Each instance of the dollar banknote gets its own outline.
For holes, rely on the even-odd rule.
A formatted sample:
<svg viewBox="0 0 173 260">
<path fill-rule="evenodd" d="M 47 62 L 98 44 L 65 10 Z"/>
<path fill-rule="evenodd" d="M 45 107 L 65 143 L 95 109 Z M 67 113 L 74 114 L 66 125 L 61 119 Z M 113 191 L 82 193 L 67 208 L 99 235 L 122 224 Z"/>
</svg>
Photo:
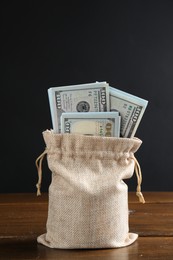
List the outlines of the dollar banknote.
<svg viewBox="0 0 173 260">
<path fill-rule="evenodd" d="M 48 89 L 48 94 L 52 120 L 53 128 L 56 133 L 61 132 L 61 125 L 60 118 L 62 113 L 69 112 L 104 112 L 110 110 L 109 101 L 109 85 L 105 82 L 97 82 L 95 83 L 84 84 L 58 87 L 53 87 Z"/>
<path fill-rule="evenodd" d="M 146 100 L 130 94 L 115 88 L 109 87 L 110 95 L 110 111 L 117 111 L 120 113 L 121 117 L 121 126 L 120 133 L 122 137 L 126 137 L 129 138 L 134 137 L 145 110 L 148 104 L 148 101 Z"/>
<path fill-rule="evenodd" d="M 76 113 L 62 113 L 61 120 L 61 132 L 64 133 L 82 134 L 86 135 L 95 136 L 115 137 L 119 137 L 120 133 L 120 125 L 121 117 L 120 117 L 118 112 L 98 112 L 80 113 L 74 112 Z"/>
</svg>

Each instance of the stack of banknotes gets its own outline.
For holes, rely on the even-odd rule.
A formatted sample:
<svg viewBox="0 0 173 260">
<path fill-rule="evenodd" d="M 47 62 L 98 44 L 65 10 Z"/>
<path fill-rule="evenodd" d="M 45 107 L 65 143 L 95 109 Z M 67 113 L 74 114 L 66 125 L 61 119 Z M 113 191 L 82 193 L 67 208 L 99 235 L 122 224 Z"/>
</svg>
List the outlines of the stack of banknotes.
<svg viewBox="0 0 173 260">
<path fill-rule="evenodd" d="M 81 134 L 93 136 L 120 137 L 130 138 L 134 137 L 148 103 L 148 101 L 115 88 L 109 86 L 108 82 L 97 82 L 93 83 L 58 87 L 48 88 L 48 94 L 51 114 L 53 129 L 55 133 L 66 133 Z"/>
</svg>

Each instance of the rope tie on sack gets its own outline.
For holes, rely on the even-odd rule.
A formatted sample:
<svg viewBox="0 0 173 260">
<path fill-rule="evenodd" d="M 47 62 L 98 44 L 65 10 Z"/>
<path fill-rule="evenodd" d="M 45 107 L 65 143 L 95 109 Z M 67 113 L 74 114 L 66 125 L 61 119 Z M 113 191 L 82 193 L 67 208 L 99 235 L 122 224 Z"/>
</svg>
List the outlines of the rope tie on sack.
<svg viewBox="0 0 173 260">
<path fill-rule="evenodd" d="M 137 185 L 136 194 L 139 199 L 139 200 L 141 203 L 145 203 L 145 200 L 143 195 L 141 191 L 142 175 L 141 169 L 139 164 L 136 158 L 135 157 L 131 158 L 134 160 L 135 164 L 134 169 L 136 174 L 137 180 Z M 45 149 L 43 153 L 39 156 L 38 157 L 35 162 L 37 168 L 38 176 L 38 181 L 36 185 L 37 191 L 37 196 L 39 196 L 41 195 L 41 191 L 42 175 L 42 162 L 44 158 L 44 157 L 47 153 L 47 149 Z"/>
<path fill-rule="evenodd" d="M 139 199 L 139 202 L 144 203 L 145 203 L 145 200 L 143 195 L 141 191 L 142 175 L 141 169 L 139 164 L 136 158 L 134 156 L 133 159 L 135 163 L 135 169 L 134 167 L 137 179 L 137 185 L 136 194 Z"/>
<path fill-rule="evenodd" d="M 41 195 L 41 191 L 42 175 L 42 162 L 44 158 L 44 157 L 47 153 L 47 152 L 46 148 L 43 153 L 36 159 L 35 163 L 37 168 L 38 176 L 38 181 L 36 185 L 37 191 L 37 196 L 40 196 Z"/>
</svg>

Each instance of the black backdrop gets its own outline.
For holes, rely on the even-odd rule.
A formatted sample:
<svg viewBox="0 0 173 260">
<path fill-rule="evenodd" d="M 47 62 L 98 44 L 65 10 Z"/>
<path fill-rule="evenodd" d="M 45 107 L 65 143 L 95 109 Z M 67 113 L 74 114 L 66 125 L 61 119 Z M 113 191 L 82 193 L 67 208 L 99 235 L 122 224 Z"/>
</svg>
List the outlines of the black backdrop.
<svg viewBox="0 0 173 260">
<path fill-rule="evenodd" d="M 149 104 L 136 135 L 143 140 L 143 144 L 137 154 L 143 173 L 143 190 L 159 191 L 172 190 L 173 186 L 173 104 L 172 100 L 173 94 L 173 0 L 154 1 L 150 0 L 108 1 L 72 1 L 43 1 L 24 1 L 19 4 L 15 1 L 11 2 L 6 1 L 2 4 L 3 20 L 1 33 L 2 51 L 1 112 L 1 155 L 0 159 L 1 181 L 0 192 L 34 192 L 37 179 L 37 174 L 34 162 L 36 158 L 44 149 L 44 143 L 42 137 L 42 131 L 51 128 L 51 121 L 47 93 L 47 89 L 51 86 L 59 86 L 72 84 L 87 83 L 98 81 L 107 81 L 110 85 L 148 100 Z M 43 191 L 47 190 L 51 177 L 45 160 L 43 164 Z M 130 190 L 135 190 L 136 180 L 134 176 L 128 183 Z"/>
</svg>

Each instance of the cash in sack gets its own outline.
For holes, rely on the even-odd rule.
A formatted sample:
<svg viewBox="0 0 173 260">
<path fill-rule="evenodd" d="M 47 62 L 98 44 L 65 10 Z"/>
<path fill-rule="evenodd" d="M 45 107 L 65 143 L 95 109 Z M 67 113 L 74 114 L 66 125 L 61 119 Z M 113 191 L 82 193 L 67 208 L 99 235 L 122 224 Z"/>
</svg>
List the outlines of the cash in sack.
<svg viewBox="0 0 173 260">
<path fill-rule="evenodd" d="M 105 82 L 94 83 L 60 87 L 53 87 L 48 90 L 48 94 L 51 114 L 53 129 L 44 131 L 43 136 L 46 146 L 45 151 L 37 158 L 36 163 L 38 174 L 37 195 L 41 195 L 42 165 L 42 160 L 46 154 L 49 168 L 52 173 L 52 179 L 49 189 L 49 206 L 46 233 L 41 235 L 37 239 L 39 243 L 52 248 L 62 248 L 66 249 L 81 248 L 116 248 L 126 246 L 132 244 L 139 235 L 129 232 L 128 213 L 128 187 L 123 180 L 132 177 L 135 171 L 137 178 L 137 187 L 136 194 L 139 198 L 140 202 L 144 203 L 145 201 L 141 191 L 142 176 L 140 166 L 134 155 L 142 143 L 140 139 L 134 137 L 148 103 L 147 101 L 143 99 L 111 87 Z"/>
</svg>

